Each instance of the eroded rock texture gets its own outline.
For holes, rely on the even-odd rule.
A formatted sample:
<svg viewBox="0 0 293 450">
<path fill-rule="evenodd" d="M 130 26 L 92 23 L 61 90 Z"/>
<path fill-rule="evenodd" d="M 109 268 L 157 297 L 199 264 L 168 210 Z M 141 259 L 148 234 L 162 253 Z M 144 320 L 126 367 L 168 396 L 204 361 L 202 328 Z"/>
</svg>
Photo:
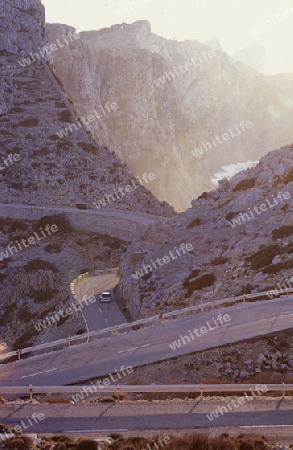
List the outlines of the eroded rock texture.
<svg viewBox="0 0 293 450">
<path fill-rule="evenodd" d="M 49 57 L 44 50 L 44 46 L 50 41 L 44 27 L 45 17 L 44 7 L 39 0 L 23 0 L 13 1 L 3 0 L 0 6 L 0 79 L 0 162 L 2 167 L 8 155 L 20 155 L 18 161 L 12 164 L 8 163 L 0 172 L 1 202 L 37 205 L 46 205 L 75 206 L 81 204 L 85 207 L 96 209 L 93 203 L 113 193 L 120 187 L 124 187 L 132 182 L 134 176 L 125 166 L 117 155 L 103 146 L 96 143 L 83 127 L 74 129 L 62 138 L 57 135 L 67 124 L 76 122 L 75 112 L 60 84 L 49 68 Z M 163 205 L 145 187 L 147 183 L 121 197 L 112 198 L 104 203 L 106 207 L 150 212 L 161 215 L 172 213 L 170 205 Z M 62 46 L 64 41 L 60 35 Z"/>
<path fill-rule="evenodd" d="M 214 56 L 206 56 L 212 48 L 197 41 L 178 42 L 174 40 L 168 40 L 153 34 L 148 21 L 140 21 L 130 25 L 124 24 L 101 30 L 81 33 L 81 39 L 53 54 L 51 62 L 56 73 L 61 80 L 80 117 L 86 117 L 94 108 L 98 109 L 107 102 L 116 102 L 119 108 L 98 122 L 89 123 L 88 128 L 97 142 L 114 150 L 135 174 L 141 175 L 145 171 L 156 173 L 156 180 L 150 187 L 156 196 L 167 201 L 181 211 L 190 206 L 190 202 L 204 191 L 212 188 L 211 177 L 215 172 L 219 172 L 223 165 L 257 160 L 269 151 L 292 142 L 292 130 L 293 108 L 287 100 L 292 97 L 293 81 L 291 76 L 281 75 L 270 77 L 264 77 L 251 68 L 230 58 L 223 51 L 215 49 Z M 230 128 L 234 135 L 207 150 L 203 149 L 202 156 L 195 157 L 191 152 L 203 143 L 212 142 L 214 136 L 226 134 Z M 63 25 L 46 25 L 52 43 L 69 28 Z M 235 127 L 242 121 L 250 121 L 254 126 L 238 134 Z M 178 67 L 189 63 L 193 66 L 183 74 Z M 158 78 L 165 76 L 165 82 L 159 83 Z"/>
<path fill-rule="evenodd" d="M 192 208 L 173 218 L 158 223 L 148 228 L 144 235 L 143 243 L 132 243 L 123 257 L 121 266 L 122 280 L 118 287 L 118 292 L 132 318 L 139 318 L 223 298 L 268 290 L 274 290 L 270 296 L 281 295 L 283 289 L 292 287 L 293 247 L 292 243 L 293 225 L 293 146 L 276 150 L 263 157 L 257 166 L 234 176 L 230 181 L 226 180 L 222 181 L 218 189 L 204 194 L 192 202 Z M 192 251 L 186 251 L 186 244 L 192 244 Z M 185 254 L 179 247 L 185 243 Z M 162 260 L 165 256 L 169 256 L 169 262 Z M 263 297 L 269 300 L 269 295 Z"/>
</svg>

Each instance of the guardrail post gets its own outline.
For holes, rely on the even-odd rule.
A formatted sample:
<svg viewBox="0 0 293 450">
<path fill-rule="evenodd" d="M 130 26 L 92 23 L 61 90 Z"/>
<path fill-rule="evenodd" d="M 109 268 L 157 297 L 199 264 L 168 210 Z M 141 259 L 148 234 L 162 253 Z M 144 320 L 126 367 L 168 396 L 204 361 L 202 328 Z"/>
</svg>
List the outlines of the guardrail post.
<svg viewBox="0 0 293 450">
<path fill-rule="evenodd" d="M 112 335 L 117 336 L 119 335 L 119 330 L 118 326 L 115 326 L 114 330 L 112 331 Z"/>
<path fill-rule="evenodd" d="M 203 399 L 203 386 L 201 382 L 200 387 L 200 395 L 202 401 Z"/>
<path fill-rule="evenodd" d="M 283 381 L 282 385 L 283 383 L 283 388 L 282 397 L 285 398 L 285 384 Z"/>
<path fill-rule="evenodd" d="M 71 337 L 69 337 L 68 340 L 68 345 L 70 348 L 71 344 Z"/>
<path fill-rule="evenodd" d="M 19 348 L 17 351 L 17 357 L 19 361 L 21 358 L 21 351 Z"/>
<path fill-rule="evenodd" d="M 30 402 L 33 402 L 33 389 L 31 384 L 30 383 L 29 388 Z"/>
<path fill-rule="evenodd" d="M 246 303 L 246 297 L 247 296 L 243 295 L 243 303 Z"/>
</svg>

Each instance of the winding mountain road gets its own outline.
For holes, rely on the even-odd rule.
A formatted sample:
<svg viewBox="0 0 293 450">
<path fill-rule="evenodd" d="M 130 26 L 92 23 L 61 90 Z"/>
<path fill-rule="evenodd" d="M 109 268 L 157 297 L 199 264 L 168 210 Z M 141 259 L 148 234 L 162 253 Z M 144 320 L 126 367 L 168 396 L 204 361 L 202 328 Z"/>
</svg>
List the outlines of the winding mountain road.
<svg viewBox="0 0 293 450">
<path fill-rule="evenodd" d="M 0 217 L 22 220 L 38 220 L 43 216 L 60 214 L 65 213 L 73 228 L 80 231 L 100 233 L 127 241 L 132 242 L 133 240 L 140 239 L 142 234 L 149 225 L 153 224 L 159 220 L 166 220 L 166 217 L 157 216 L 140 212 L 130 212 L 117 209 L 109 209 L 105 208 L 97 209 L 82 209 L 60 206 L 40 206 L 17 204 L 0 204 Z"/>
<path fill-rule="evenodd" d="M 293 297 L 249 303 L 237 304 L 232 307 L 219 309 L 184 319 L 170 320 L 160 325 L 141 329 L 117 336 L 108 337 L 85 344 L 66 348 L 60 351 L 56 351 L 1 366 L 2 371 L 1 384 L 13 386 L 23 385 L 48 386 L 79 383 L 100 376 L 106 376 L 123 366 L 129 366 L 136 367 L 168 359 L 173 357 L 224 345 L 286 329 L 292 328 L 293 318 Z M 188 335 L 190 330 L 206 326 L 208 321 L 212 324 L 214 319 L 220 314 L 227 314 L 232 318 L 229 322 L 198 337 L 183 344 L 179 348 L 173 349 L 175 341 L 180 341 L 182 336 Z"/>
<path fill-rule="evenodd" d="M 95 295 L 96 299 L 96 302 L 90 303 L 83 307 L 83 315 L 89 332 L 96 331 L 109 327 L 121 324 L 127 322 L 126 318 L 123 315 L 119 306 L 112 295 L 112 301 L 108 303 L 103 303 L 99 301 L 98 296 L 99 293 L 113 289 L 119 282 L 120 278 L 118 274 L 108 273 L 100 274 L 96 276 L 85 278 L 76 285 L 75 292 L 79 301 L 82 301 L 83 297 L 85 296 L 89 297 Z"/>
<path fill-rule="evenodd" d="M 44 206 L 17 204 L 0 203 L 0 216 L 5 217 L 6 213 L 9 218 L 14 211 L 18 211 L 17 218 L 20 218 L 19 214 L 23 213 L 23 218 L 26 218 L 29 213 L 31 218 L 39 219 L 40 215 L 49 214 L 72 213 L 81 213 L 85 215 L 101 216 L 126 219 L 147 225 L 151 224 L 159 220 L 166 220 L 166 217 L 149 214 L 141 212 L 133 212 L 116 209 L 101 208 L 101 209 L 81 209 L 70 207 L 50 205 Z"/>
</svg>

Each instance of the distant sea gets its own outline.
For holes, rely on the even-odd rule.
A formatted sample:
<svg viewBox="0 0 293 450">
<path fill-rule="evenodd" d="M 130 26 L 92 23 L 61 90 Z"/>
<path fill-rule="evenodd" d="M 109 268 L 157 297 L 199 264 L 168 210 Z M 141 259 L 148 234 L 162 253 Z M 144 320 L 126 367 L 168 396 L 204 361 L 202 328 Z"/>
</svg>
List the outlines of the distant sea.
<svg viewBox="0 0 293 450">
<path fill-rule="evenodd" d="M 258 164 L 259 161 L 252 161 L 248 160 L 247 162 L 234 164 L 226 165 L 222 167 L 223 171 L 215 173 L 211 180 L 214 185 L 218 186 L 218 182 L 224 178 L 230 179 L 237 173 L 243 170 L 245 170 L 249 168 L 254 167 Z"/>
</svg>

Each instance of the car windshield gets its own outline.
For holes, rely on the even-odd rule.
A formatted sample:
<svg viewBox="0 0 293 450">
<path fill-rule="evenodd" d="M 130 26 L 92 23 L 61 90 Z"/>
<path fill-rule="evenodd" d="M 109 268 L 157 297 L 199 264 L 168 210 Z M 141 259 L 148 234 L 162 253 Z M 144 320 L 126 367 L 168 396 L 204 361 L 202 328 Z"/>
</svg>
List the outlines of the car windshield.
<svg viewBox="0 0 293 450">
<path fill-rule="evenodd" d="M 103 293 L 102 296 L 106 298 L 110 297 L 110 293 Z"/>
</svg>

